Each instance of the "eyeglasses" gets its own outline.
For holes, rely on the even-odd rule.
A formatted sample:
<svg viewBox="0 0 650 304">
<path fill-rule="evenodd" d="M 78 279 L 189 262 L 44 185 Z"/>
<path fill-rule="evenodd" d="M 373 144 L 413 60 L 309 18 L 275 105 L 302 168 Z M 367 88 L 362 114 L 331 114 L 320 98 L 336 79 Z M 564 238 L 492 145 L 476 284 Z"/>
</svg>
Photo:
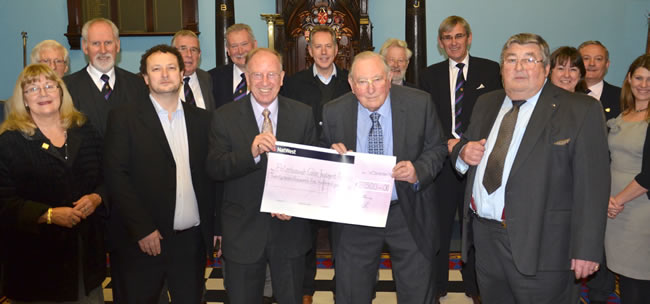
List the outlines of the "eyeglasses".
<svg viewBox="0 0 650 304">
<path fill-rule="evenodd" d="M 379 86 L 383 85 L 386 78 L 383 76 L 379 76 L 371 79 L 363 79 L 363 78 L 355 80 L 356 86 L 359 88 L 365 89 L 369 87 L 371 85 L 375 86 Z"/>
<path fill-rule="evenodd" d="M 402 65 L 408 62 L 408 60 L 402 59 L 394 59 L 390 58 L 392 59 L 386 59 L 386 62 L 389 64 L 393 64 L 398 63 L 396 64 Z"/>
<path fill-rule="evenodd" d="M 459 33 L 454 36 L 450 35 L 443 35 L 441 38 L 442 41 L 450 41 L 455 38 L 455 40 L 459 40 L 464 38 L 468 35 L 464 33 Z"/>
<path fill-rule="evenodd" d="M 509 57 L 504 59 L 504 63 L 505 65 L 514 66 L 519 62 L 522 66 L 526 68 L 530 68 L 534 67 L 537 63 L 542 63 L 543 61 L 542 60 L 538 60 L 533 57 L 527 57 L 519 59 L 515 57 Z"/>
<path fill-rule="evenodd" d="M 265 74 L 257 72 L 258 73 L 251 73 L 250 75 L 252 79 L 256 81 L 260 81 L 264 79 L 264 77 L 271 81 L 275 81 L 279 80 L 280 76 L 280 73 L 272 72 Z"/>
<path fill-rule="evenodd" d="M 42 59 L 38 62 L 41 63 L 49 65 L 53 62 L 54 64 L 59 66 L 61 65 L 65 65 L 65 61 L 60 59 L 53 59 L 55 60 L 47 59 Z"/>
<path fill-rule="evenodd" d="M 180 52 L 184 52 L 189 50 L 191 54 L 196 54 L 200 53 L 200 49 L 196 47 L 193 47 L 181 46 L 176 49 Z"/>
<path fill-rule="evenodd" d="M 59 85 L 53 84 L 46 84 L 45 86 L 41 87 L 36 86 L 27 88 L 27 89 L 23 91 L 25 95 L 33 96 L 38 94 L 43 90 L 47 93 L 52 93 L 57 91 L 59 87 Z"/>
</svg>

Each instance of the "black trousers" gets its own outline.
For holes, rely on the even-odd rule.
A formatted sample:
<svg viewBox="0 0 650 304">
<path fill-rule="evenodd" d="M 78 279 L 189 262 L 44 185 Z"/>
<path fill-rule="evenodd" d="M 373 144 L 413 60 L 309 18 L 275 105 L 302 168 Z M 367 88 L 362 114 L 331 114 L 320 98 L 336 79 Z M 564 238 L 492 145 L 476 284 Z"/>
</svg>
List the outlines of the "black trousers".
<svg viewBox="0 0 650 304">
<path fill-rule="evenodd" d="M 301 255 L 297 257 L 289 257 L 264 254 L 259 260 L 249 264 L 238 263 L 229 257 L 227 265 L 228 274 L 225 278 L 228 288 L 227 292 L 230 304 L 260 304 L 263 300 L 263 294 L 266 277 L 267 263 L 270 267 L 271 280 L 273 292 L 273 296 L 278 303 L 297 304 L 302 303 L 302 290 L 304 274 L 305 260 L 305 255 Z"/>
<path fill-rule="evenodd" d="M 385 243 L 390 251 L 393 277 L 396 285 L 397 299 L 400 304 L 413 304 L 432 303 L 435 296 L 435 289 L 432 282 L 434 274 L 432 257 L 425 257 L 418 248 L 407 226 L 406 222 L 399 205 L 391 205 L 385 229 L 355 225 L 333 223 L 332 227 L 341 238 L 336 240 L 334 253 L 336 262 L 336 304 L 368 304 L 372 302 L 379 265 L 381 252 Z"/>
<path fill-rule="evenodd" d="M 579 300 L 579 282 L 575 280 L 574 272 L 570 270 L 564 271 L 539 271 L 532 276 L 522 274 L 517 270 L 513 260 L 509 238 L 506 229 L 498 222 L 473 216 L 472 225 L 476 255 L 476 266 L 478 283 L 483 303 L 488 304 L 496 303 L 501 304 L 576 304 Z"/>
<path fill-rule="evenodd" d="M 438 218 L 440 225 L 440 249 L 436 257 L 435 268 L 438 269 L 435 279 L 436 288 L 438 295 L 444 296 L 447 292 L 449 281 L 449 271 L 443 271 L 449 268 L 449 256 L 451 239 L 454 232 L 453 228 L 455 217 L 462 219 L 465 185 L 465 178 L 458 175 L 448 159 L 444 164 L 443 168 L 434 181 L 436 188 L 436 203 L 438 206 Z M 465 288 L 465 293 L 470 296 L 479 294 L 476 277 L 474 250 L 470 250 L 465 262 L 461 269 L 461 273 Z"/>
<path fill-rule="evenodd" d="M 650 280 L 640 280 L 627 277 L 620 275 L 619 279 L 621 298 L 621 304 L 644 304 L 650 302 Z"/>
<path fill-rule="evenodd" d="M 180 233 L 165 237 L 161 242 L 161 254 L 157 256 L 150 256 L 142 252 L 137 244 L 126 248 L 122 248 L 110 253 L 112 284 L 120 291 L 114 294 L 114 303 L 121 304 L 157 304 L 160 300 L 164 282 L 167 282 L 172 303 L 200 303 L 204 284 L 206 253 L 202 238 L 200 227 L 195 227 Z"/>
</svg>

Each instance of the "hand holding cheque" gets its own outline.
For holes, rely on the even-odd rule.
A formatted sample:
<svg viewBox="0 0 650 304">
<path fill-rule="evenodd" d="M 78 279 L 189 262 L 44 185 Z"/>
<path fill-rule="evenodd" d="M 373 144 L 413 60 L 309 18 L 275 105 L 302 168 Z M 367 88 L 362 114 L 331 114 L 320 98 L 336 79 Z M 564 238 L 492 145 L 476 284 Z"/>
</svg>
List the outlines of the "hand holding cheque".
<svg viewBox="0 0 650 304">
<path fill-rule="evenodd" d="M 341 144 L 336 144 L 330 149 L 294 144 L 279 141 L 275 143 L 276 151 L 268 153 L 268 161 L 263 199 L 260 211 L 265 212 L 278 213 L 305 218 L 378 227 L 384 227 L 385 225 L 395 180 L 393 174 L 399 180 L 417 180 L 412 164 L 402 161 L 396 166 L 396 157 L 390 156 L 350 152 Z"/>
</svg>

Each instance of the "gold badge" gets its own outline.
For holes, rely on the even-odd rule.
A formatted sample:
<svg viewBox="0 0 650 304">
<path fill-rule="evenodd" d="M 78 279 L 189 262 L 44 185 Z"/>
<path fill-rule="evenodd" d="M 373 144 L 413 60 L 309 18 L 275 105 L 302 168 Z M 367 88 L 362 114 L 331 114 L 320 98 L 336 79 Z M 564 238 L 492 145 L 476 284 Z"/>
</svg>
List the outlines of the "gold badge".
<svg viewBox="0 0 650 304">
<path fill-rule="evenodd" d="M 45 143 L 42 143 L 42 149 L 46 149 L 45 150 L 49 149 L 49 144 Z"/>
</svg>

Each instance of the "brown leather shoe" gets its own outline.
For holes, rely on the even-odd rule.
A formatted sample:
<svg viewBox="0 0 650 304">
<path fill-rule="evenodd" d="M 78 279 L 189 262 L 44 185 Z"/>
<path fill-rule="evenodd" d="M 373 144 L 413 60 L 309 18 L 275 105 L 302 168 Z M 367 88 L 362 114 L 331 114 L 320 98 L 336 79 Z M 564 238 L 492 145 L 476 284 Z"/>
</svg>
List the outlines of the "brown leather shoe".
<svg viewBox="0 0 650 304">
<path fill-rule="evenodd" d="M 313 296 L 309 295 L 303 295 L 302 302 L 304 304 L 312 304 L 313 302 Z"/>
</svg>

